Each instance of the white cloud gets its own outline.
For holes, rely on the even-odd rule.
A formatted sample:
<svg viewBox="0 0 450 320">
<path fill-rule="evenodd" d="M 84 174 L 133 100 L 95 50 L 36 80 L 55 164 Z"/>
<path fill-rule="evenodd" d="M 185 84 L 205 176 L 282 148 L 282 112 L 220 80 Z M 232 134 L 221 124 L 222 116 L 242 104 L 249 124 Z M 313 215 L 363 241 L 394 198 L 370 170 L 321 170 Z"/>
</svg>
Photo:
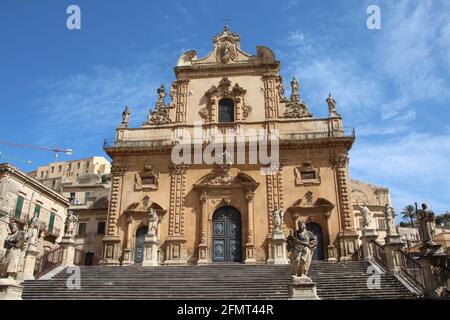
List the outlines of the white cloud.
<svg viewBox="0 0 450 320">
<path fill-rule="evenodd" d="M 446 203 L 450 189 L 450 163 L 449 159 L 450 151 L 450 134 L 440 135 L 411 133 L 405 136 L 387 139 L 376 143 L 368 143 L 356 144 L 351 152 L 351 160 L 350 164 L 351 172 L 353 178 L 388 186 L 393 194 L 394 204 L 398 207 L 417 201 L 429 201 L 435 210 L 440 211 L 449 210 Z"/>
</svg>

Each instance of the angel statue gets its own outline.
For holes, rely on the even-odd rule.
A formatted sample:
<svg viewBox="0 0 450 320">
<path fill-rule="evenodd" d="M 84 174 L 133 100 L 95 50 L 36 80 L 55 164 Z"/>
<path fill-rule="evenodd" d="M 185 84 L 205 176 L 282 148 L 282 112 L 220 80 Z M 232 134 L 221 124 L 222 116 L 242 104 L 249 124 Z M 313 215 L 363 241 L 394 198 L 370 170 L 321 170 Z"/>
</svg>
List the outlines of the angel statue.
<svg viewBox="0 0 450 320">
<path fill-rule="evenodd" d="M 276 231 L 281 231 L 283 216 L 283 211 L 280 207 L 279 209 L 275 209 L 272 213 L 273 223 L 273 229 Z"/>
<path fill-rule="evenodd" d="M 362 215 L 363 220 L 363 224 L 362 228 L 365 229 L 369 229 L 372 224 L 373 213 L 369 210 L 367 206 L 363 205 L 362 206 L 358 203 L 357 205 L 359 208 Z"/>
<path fill-rule="evenodd" d="M 157 236 L 158 226 L 159 220 L 160 220 L 155 209 L 154 208 L 150 208 L 149 210 L 148 219 L 149 223 L 148 224 L 148 231 L 147 235 L 151 237 L 155 237 Z"/>
<path fill-rule="evenodd" d="M 317 245 L 317 236 L 310 231 L 306 230 L 306 224 L 300 220 L 298 223 L 298 229 L 295 233 L 291 231 L 290 235 L 287 239 L 288 247 L 291 251 L 292 271 L 292 275 L 295 277 L 306 277 L 309 270 L 313 255 L 315 249 Z"/>
</svg>

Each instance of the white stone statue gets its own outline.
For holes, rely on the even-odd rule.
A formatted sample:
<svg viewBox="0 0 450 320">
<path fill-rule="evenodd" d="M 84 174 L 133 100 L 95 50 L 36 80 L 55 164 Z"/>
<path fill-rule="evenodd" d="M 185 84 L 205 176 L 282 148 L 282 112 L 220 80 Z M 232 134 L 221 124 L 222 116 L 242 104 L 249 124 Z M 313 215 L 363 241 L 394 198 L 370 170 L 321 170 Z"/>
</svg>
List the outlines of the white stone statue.
<svg viewBox="0 0 450 320">
<path fill-rule="evenodd" d="M 27 242 L 27 236 L 24 231 L 19 230 L 18 225 L 14 222 L 9 223 L 10 234 L 4 242 L 4 248 L 7 250 L 2 260 L 1 264 L 1 268 L 0 277 L 5 278 L 15 279 L 19 271 L 22 264 L 22 251 L 24 247 Z"/>
<path fill-rule="evenodd" d="M 306 230 L 306 224 L 300 220 L 298 223 L 298 229 L 295 233 L 291 232 L 291 233 L 287 240 L 288 246 L 292 252 L 291 258 L 292 262 L 292 275 L 295 277 L 306 277 L 309 270 L 312 259 L 313 254 L 315 249 L 317 245 L 317 238 L 315 234 L 310 231 Z"/>
<path fill-rule="evenodd" d="M 280 208 L 278 209 L 273 210 L 272 215 L 273 225 L 273 229 L 276 231 L 283 231 L 281 230 L 283 218 L 283 210 Z"/>
<path fill-rule="evenodd" d="M 156 210 L 152 208 L 149 209 L 148 220 L 148 231 L 147 235 L 151 237 L 155 237 L 157 236 L 159 220 L 160 220 L 159 216 L 157 214 Z"/>
<path fill-rule="evenodd" d="M 433 239 L 435 235 L 435 216 L 432 211 L 428 209 L 428 205 L 423 202 L 422 208 L 418 213 L 418 218 L 420 227 L 419 230 L 422 242 L 426 245 L 434 245 L 435 243 Z"/>
<path fill-rule="evenodd" d="M 395 209 L 387 204 L 386 204 L 384 212 L 385 216 L 386 225 L 387 229 L 387 236 L 398 235 L 395 222 L 396 215 L 395 213 Z"/>
<path fill-rule="evenodd" d="M 362 228 L 364 229 L 368 229 L 371 227 L 372 223 L 373 213 L 369 210 L 367 206 L 363 205 L 362 206 L 358 204 L 357 205 L 359 208 L 362 215 L 363 220 L 363 224 Z"/>
<path fill-rule="evenodd" d="M 129 124 L 130 115 L 131 113 L 128 107 L 129 106 L 126 106 L 122 114 L 122 121 L 121 126 L 127 128 Z"/>
<path fill-rule="evenodd" d="M 37 245 L 38 236 L 39 232 L 39 220 L 37 216 L 35 215 L 31 221 L 30 226 L 29 224 L 28 234 L 29 242 L 28 240 L 29 245 Z"/>
<path fill-rule="evenodd" d="M 68 213 L 65 223 L 64 237 L 72 237 L 76 234 L 75 233 L 78 223 L 78 219 L 74 213 L 72 212 L 74 211 L 69 210 Z"/>
<path fill-rule="evenodd" d="M 331 95 L 331 93 L 330 92 L 328 99 L 327 97 L 326 101 L 328 105 L 329 111 L 330 116 L 339 116 L 339 115 L 336 110 L 336 102 Z"/>
</svg>

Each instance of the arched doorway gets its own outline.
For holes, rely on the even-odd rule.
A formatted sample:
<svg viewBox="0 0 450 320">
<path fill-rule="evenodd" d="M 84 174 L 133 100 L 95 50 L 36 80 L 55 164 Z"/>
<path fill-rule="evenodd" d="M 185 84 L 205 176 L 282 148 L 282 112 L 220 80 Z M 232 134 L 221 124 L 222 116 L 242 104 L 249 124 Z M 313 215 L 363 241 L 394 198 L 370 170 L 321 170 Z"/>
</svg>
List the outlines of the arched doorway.
<svg viewBox="0 0 450 320">
<path fill-rule="evenodd" d="M 137 263 L 142 263 L 143 259 L 143 254 L 144 250 L 143 245 L 145 238 L 145 237 L 148 232 L 148 226 L 141 226 L 136 232 L 135 251 L 135 255 L 134 262 Z"/>
<path fill-rule="evenodd" d="M 234 208 L 229 206 L 218 208 L 214 213 L 212 219 L 212 238 L 213 246 L 212 255 L 213 262 L 242 262 L 242 242 L 241 219 L 240 213 Z"/>
<path fill-rule="evenodd" d="M 318 240 L 317 246 L 315 251 L 314 252 L 313 256 L 313 260 L 324 260 L 324 250 L 323 235 L 321 226 L 319 224 L 312 222 L 306 224 L 306 229 L 311 232 L 315 234 Z"/>
</svg>

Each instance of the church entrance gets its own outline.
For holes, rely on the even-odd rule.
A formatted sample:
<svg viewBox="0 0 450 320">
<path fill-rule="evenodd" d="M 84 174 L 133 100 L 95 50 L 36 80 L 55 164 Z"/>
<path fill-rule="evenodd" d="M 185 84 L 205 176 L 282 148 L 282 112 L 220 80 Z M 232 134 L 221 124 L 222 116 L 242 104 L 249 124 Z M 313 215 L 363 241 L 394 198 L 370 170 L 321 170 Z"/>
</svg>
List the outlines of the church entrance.
<svg viewBox="0 0 450 320">
<path fill-rule="evenodd" d="M 229 206 L 225 206 L 216 210 L 212 218 L 212 222 L 213 262 L 242 262 L 242 242 L 241 219 L 240 213 L 234 208 Z"/>
<path fill-rule="evenodd" d="M 142 263 L 143 261 L 143 257 L 144 249 L 143 245 L 145 238 L 145 237 L 148 232 L 148 226 L 144 226 L 139 228 L 136 232 L 135 251 L 135 255 L 134 262 L 137 263 Z"/>
<path fill-rule="evenodd" d="M 306 229 L 316 235 L 317 239 L 318 239 L 318 243 L 313 255 L 313 260 L 324 260 L 324 250 L 323 235 L 321 226 L 316 223 L 312 222 L 306 224 Z"/>
</svg>

